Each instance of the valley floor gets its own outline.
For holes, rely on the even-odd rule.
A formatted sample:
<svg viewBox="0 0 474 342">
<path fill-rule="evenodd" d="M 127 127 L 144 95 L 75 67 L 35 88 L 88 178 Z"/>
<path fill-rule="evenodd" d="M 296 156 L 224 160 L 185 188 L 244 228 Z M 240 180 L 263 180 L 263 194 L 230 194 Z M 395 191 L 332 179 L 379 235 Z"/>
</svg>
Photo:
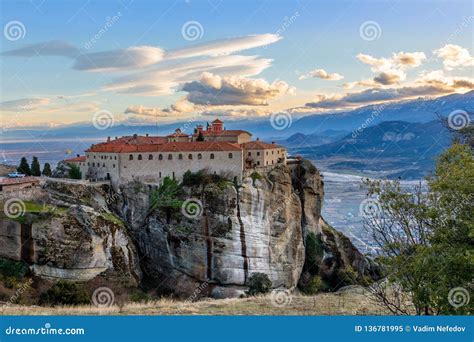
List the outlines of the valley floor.
<svg viewBox="0 0 474 342">
<path fill-rule="evenodd" d="M 287 298 L 279 306 L 275 304 L 275 299 L 270 295 L 253 297 L 215 300 L 205 300 L 194 302 L 189 302 L 167 299 L 144 303 L 128 303 L 121 305 L 116 305 L 106 308 L 98 308 L 93 306 L 61 307 L 17 306 L 0 307 L 0 315 L 390 315 L 388 311 L 378 306 L 365 294 L 349 292 L 341 293 L 327 293 L 310 296 L 295 295 Z"/>
</svg>

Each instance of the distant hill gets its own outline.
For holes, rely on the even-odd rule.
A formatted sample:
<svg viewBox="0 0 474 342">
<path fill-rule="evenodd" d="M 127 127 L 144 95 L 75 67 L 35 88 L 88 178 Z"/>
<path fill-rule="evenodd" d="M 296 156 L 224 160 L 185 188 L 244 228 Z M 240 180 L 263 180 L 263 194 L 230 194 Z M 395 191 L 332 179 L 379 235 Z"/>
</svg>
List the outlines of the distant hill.
<svg viewBox="0 0 474 342">
<path fill-rule="evenodd" d="M 383 105 L 371 105 L 348 111 L 343 112 L 308 115 L 299 119 L 294 117 L 290 126 L 282 130 L 277 130 L 273 128 L 268 117 L 254 120 L 227 120 L 223 116 L 227 129 L 240 129 L 247 130 L 253 133 L 254 138 L 258 137 L 267 140 L 279 140 L 286 139 L 297 133 L 319 136 L 327 138 L 326 133 L 332 130 L 351 132 L 364 124 L 372 126 L 384 121 L 428 122 L 437 119 L 436 113 L 446 116 L 454 110 L 461 109 L 474 113 L 474 91 L 464 94 L 454 94 L 434 99 L 424 99 L 420 98 L 415 100 L 398 102 Z M 71 139 L 100 138 L 146 133 L 159 135 L 171 133 L 175 128 L 179 127 L 187 132 L 191 132 L 196 124 L 205 124 L 204 118 L 200 120 L 161 124 L 147 124 L 136 126 L 117 124 L 105 130 L 98 130 L 90 123 L 73 125 L 65 127 L 50 129 L 7 130 L 1 134 L 0 139 L 66 138 Z M 317 138 L 313 138 L 316 144 L 323 141 Z M 215 118 L 209 116 L 209 121 Z"/>
<path fill-rule="evenodd" d="M 308 135 L 301 133 L 297 133 L 284 140 L 278 141 L 280 143 L 288 147 L 296 147 L 300 146 L 309 145 L 316 146 L 330 143 L 335 141 L 345 136 L 349 132 L 340 130 L 327 130 L 318 134 L 312 134 Z"/>
<path fill-rule="evenodd" d="M 434 168 L 436 156 L 450 144 L 452 138 L 450 132 L 436 120 L 425 123 L 414 123 L 403 121 L 387 121 L 363 130 L 358 134 L 349 134 L 334 142 L 317 146 L 307 145 L 289 149 L 291 153 L 300 154 L 315 161 L 319 165 L 328 170 L 367 174 L 375 174 L 384 175 L 390 178 L 414 179 L 423 177 Z"/>
</svg>

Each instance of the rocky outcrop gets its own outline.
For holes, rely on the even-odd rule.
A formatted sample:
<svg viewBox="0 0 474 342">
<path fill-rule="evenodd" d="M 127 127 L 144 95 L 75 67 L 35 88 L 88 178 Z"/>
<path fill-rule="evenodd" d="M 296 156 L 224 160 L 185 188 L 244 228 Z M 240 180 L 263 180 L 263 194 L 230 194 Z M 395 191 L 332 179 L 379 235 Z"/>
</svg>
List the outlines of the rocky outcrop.
<svg viewBox="0 0 474 342">
<path fill-rule="evenodd" d="M 34 274 L 45 278 L 86 281 L 99 275 L 131 285 L 137 285 L 140 281 L 141 273 L 135 248 L 128 235 L 124 226 L 110 214 L 103 214 L 96 212 L 92 207 L 72 205 L 68 210 L 59 209 L 52 212 L 32 213 L 25 213 L 20 220 L 5 218 L 0 221 L 0 257 L 29 263 Z"/>
<path fill-rule="evenodd" d="M 240 181 L 208 175 L 190 185 L 170 187 L 145 184 L 138 182 L 123 184 L 117 190 L 105 184 L 48 180 L 43 188 L 48 203 L 60 209 L 48 214 L 26 214 L 26 221 L 3 220 L 0 227 L 0 256 L 28 262 L 36 274 L 45 277 L 78 280 L 87 280 L 99 275 L 137 285 L 143 271 L 145 281 L 161 292 L 171 292 L 187 297 L 211 296 L 217 298 L 241 296 L 247 290 L 249 278 L 256 273 L 266 273 L 274 288 L 305 289 L 318 277 L 325 284 L 324 289 L 333 290 L 355 283 L 361 283 L 377 277 L 376 265 L 358 252 L 349 239 L 326 224 L 321 216 L 324 188 L 323 178 L 314 165 L 305 160 L 289 166 L 279 164 L 265 171 L 251 173 Z"/>
</svg>

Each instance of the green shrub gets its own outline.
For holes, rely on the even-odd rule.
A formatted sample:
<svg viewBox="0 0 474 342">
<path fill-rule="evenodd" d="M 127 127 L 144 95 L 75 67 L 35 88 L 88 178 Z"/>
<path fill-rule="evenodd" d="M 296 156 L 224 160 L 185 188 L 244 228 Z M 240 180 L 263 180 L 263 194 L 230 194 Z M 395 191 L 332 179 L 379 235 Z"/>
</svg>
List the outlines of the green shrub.
<svg viewBox="0 0 474 342">
<path fill-rule="evenodd" d="M 89 304 L 91 299 L 91 295 L 85 288 L 83 284 L 72 282 L 63 281 L 59 281 L 55 285 L 45 292 L 41 294 L 40 299 L 40 304 L 53 306 L 58 305 L 74 305 Z"/>
<path fill-rule="evenodd" d="M 320 276 L 313 276 L 306 287 L 303 290 L 304 293 L 311 295 L 315 294 L 321 291 L 323 287 L 323 282 Z"/>
<path fill-rule="evenodd" d="M 306 262 L 307 268 L 310 273 L 314 275 L 318 273 L 319 269 L 319 264 L 324 252 L 323 247 L 323 243 L 320 234 L 316 235 L 314 232 L 309 232 L 306 238 Z"/>
<path fill-rule="evenodd" d="M 80 170 L 80 167 L 74 164 L 70 164 L 69 177 L 69 178 L 74 179 L 80 179 L 82 178 L 82 174 Z"/>
<path fill-rule="evenodd" d="M 252 180 L 252 183 L 255 187 L 255 184 L 256 180 L 260 180 L 263 179 L 262 174 L 261 176 L 258 172 L 254 171 L 250 176 Z"/>
<path fill-rule="evenodd" d="M 248 295 L 253 295 L 269 293 L 272 287 L 272 283 L 267 275 L 263 273 L 253 273 L 249 278 L 247 282 L 247 284 L 249 288 L 247 292 Z"/>
<path fill-rule="evenodd" d="M 23 262 L 15 261 L 9 259 L 1 258 L 0 259 L 0 276 L 5 277 L 9 277 L 14 278 L 21 279 L 30 272 L 27 264 Z"/>
<path fill-rule="evenodd" d="M 139 291 L 135 291 L 137 292 L 132 292 L 130 295 L 130 300 L 133 302 L 138 302 L 138 303 L 150 301 L 151 298 L 150 297 L 147 293 Z"/>
</svg>

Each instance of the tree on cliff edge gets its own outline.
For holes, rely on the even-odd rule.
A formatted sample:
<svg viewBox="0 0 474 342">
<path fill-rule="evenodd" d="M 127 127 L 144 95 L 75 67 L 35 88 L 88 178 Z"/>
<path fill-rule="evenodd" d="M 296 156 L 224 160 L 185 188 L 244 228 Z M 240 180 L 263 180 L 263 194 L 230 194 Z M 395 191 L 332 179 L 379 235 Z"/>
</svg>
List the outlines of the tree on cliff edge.
<svg viewBox="0 0 474 342">
<path fill-rule="evenodd" d="M 379 259 L 386 271 L 386 282 L 380 282 L 371 289 L 378 302 L 396 314 L 410 314 L 413 307 L 417 314 L 472 314 L 474 310 L 474 301 L 468 297 L 473 290 L 472 275 L 474 271 L 474 160 L 470 146 L 456 143 L 439 157 L 433 176 L 427 179 L 427 189 L 421 185 L 413 189 L 403 189 L 398 181 L 366 180 L 373 205 L 364 215 L 364 225 L 382 252 Z"/>
<path fill-rule="evenodd" d="M 24 157 L 22 157 L 19 165 L 17 169 L 18 172 L 21 173 L 26 174 L 24 175 L 30 176 L 31 174 L 31 172 L 30 167 L 26 158 Z"/>
<path fill-rule="evenodd" d="M 47 177 L 50 177 L 52 173 L 51 167 L 49 163 L 45 163 L 43 169 L 42 174 Z"/>
<path fill-rule="evenodd" d="M 37 157 L 35 156 L 34 155 L 32 160 L 31 167 L 31 175 L 34 176 L 41 176 L 41 171 L 39 162 Z"/>
</svg>

